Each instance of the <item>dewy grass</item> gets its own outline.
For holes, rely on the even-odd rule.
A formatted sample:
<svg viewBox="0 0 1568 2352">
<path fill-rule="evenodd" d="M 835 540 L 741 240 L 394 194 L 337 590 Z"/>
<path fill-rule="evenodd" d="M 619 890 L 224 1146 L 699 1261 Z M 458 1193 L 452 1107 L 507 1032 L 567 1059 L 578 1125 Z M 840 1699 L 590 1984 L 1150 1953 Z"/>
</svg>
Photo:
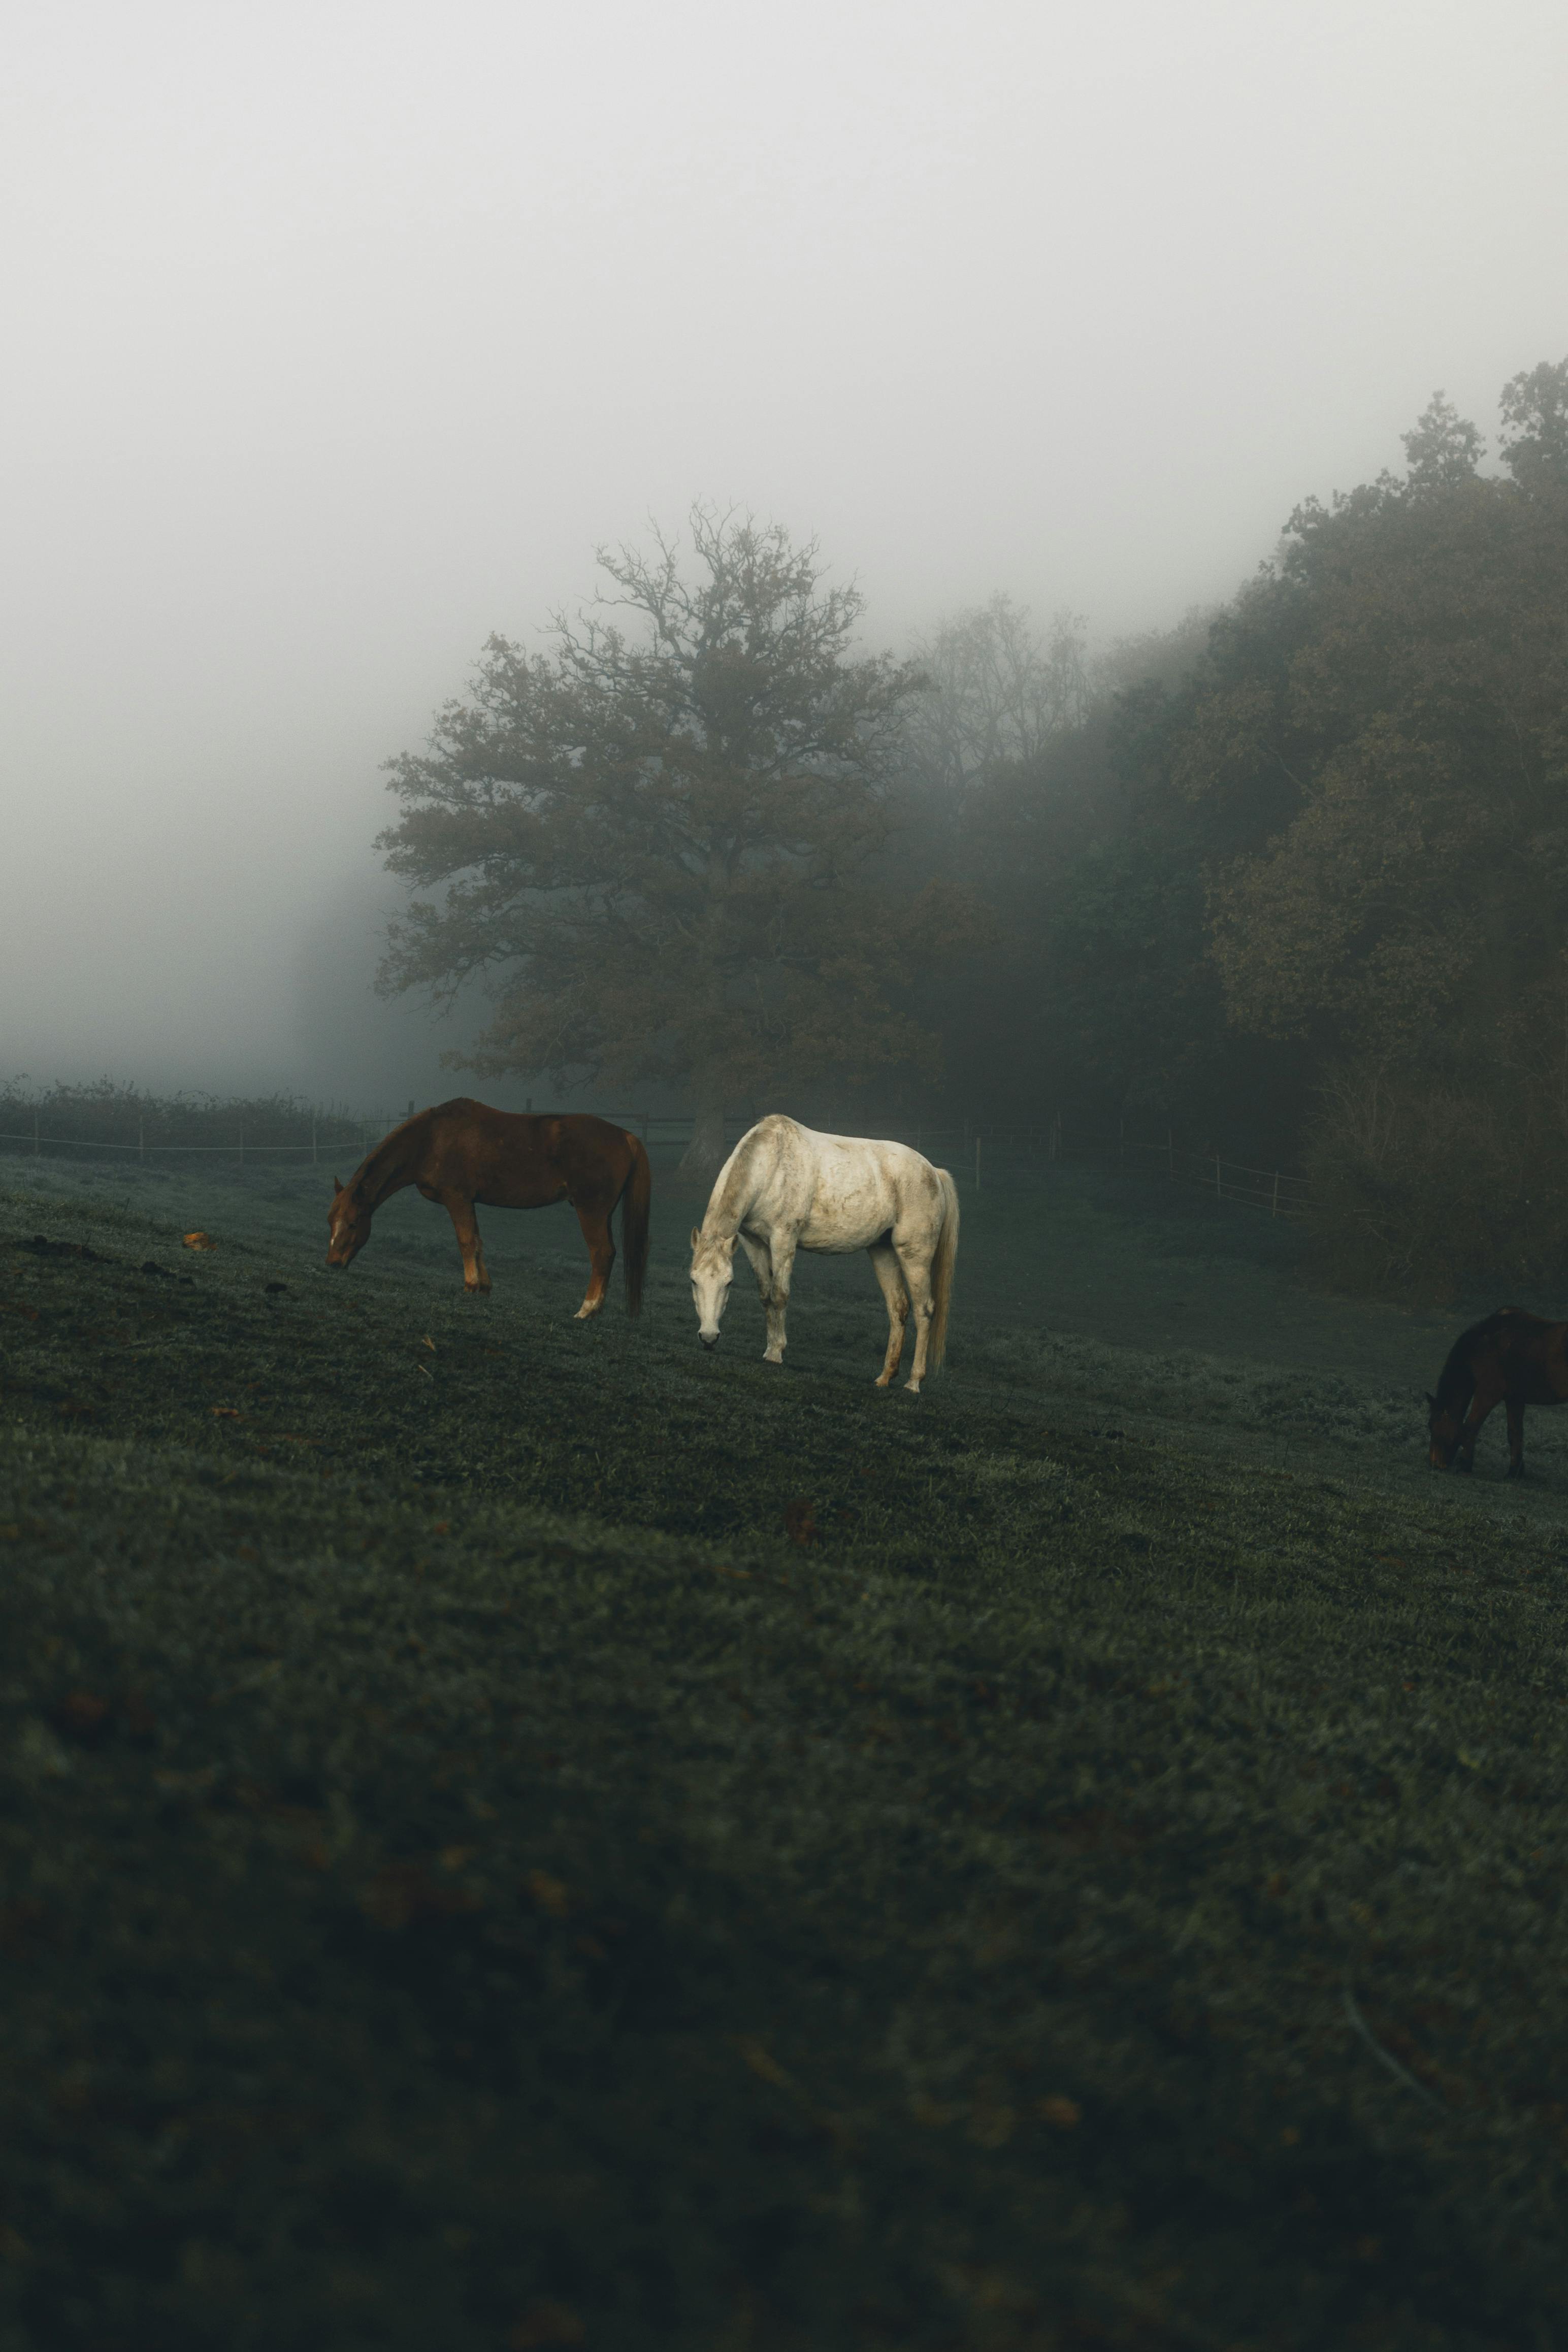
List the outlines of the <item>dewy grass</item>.
<svg viewBox="0 0 1568 2352">
<path fill-rule="evenodd" d="M 1565 1832 L 1568 1828 L 1568 1480 L 1539 1414 L 1526 1431 L 1534 1486 L 1435 1479 L 1418 1462 L 1425 1328 L 1362 1322 L 1348 1371 L 1270 1350 L 1289 1269 L 1250 1269 L 1268 1308 L 1253 1349 L 1115 1345 L 1048 1316 L 1052 1236 L 1102 1237 L 1100 1327 L 1128 1332 L 1162 1243 L 1069 1190 L 968 1210 L 953 1360 L 918 1402 L 875 1393 L 881 1306 L 864 1265 L 803 1270 L 784 1372 L 761 1366 L 761 1314 L 739 1285 L 717 1357 L 696 1348 L 679 1247 L 691 1203 L 667 1197 L 646 1315 L 573 1324 L 582 1277 L 570 1219 L 489 1219 L 493 1297 L 469 1301 L 437 1213 L 407 1203 L 346 1276 L 323 1270 L 324 1202 L 307 1181 L 108 1187 L 46 1168 L 0 1204 L 0 2344 L 8 2352 L 248 2347 L 1531 2347 L 1568 2338 Z M 1203 1303 L 1201 1234 L 1173 1277 Z M 1237 1318 L 1247 1265 L 1215 1259 Z"/>
</svg>

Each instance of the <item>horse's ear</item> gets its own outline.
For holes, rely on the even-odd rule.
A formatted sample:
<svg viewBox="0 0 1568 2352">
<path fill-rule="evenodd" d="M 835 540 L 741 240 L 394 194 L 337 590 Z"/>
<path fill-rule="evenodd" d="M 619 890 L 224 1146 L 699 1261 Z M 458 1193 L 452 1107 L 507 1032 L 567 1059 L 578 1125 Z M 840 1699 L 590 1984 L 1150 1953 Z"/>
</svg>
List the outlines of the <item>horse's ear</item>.
<svg viewBox="0 0 1568 2352">
<path fill-rule="evenodd" d="M 333 1185 L 334 1197 L 341 1195 L 344 1188 L 339 1180 L 334 1175 Z"/>
<path fill-rule="evenodd" d="M 694 1225 L 691 1232 L 690 1240 L 690 1245 L 694 1253 L 699 1245 L 700 1238 L 700 1228 Z"/>
<path fill-rule="evenodd" d="M 1432 1410 L 1436 1411 L 1437 1403 L 1436 1397 L 1430 1392 L 1424 1392 L 1425 1400 Z"/>
</svg>

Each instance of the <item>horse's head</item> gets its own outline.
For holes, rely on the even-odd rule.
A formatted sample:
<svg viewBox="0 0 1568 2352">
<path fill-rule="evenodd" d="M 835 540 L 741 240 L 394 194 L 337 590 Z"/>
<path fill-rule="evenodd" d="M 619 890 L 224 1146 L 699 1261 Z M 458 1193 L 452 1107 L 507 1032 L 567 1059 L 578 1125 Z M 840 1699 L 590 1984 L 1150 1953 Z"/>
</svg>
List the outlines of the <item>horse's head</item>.
<svg viewBox="0 0 1568 2352">
<path fill-rule="evenodd" d="M 1461 1416 L 1450 1408 L 1440 1405 L 1436 1398 L 1427 1391 L 1426 1399 L 1429 1408 L 1429 1462 L 1433 1468 L 1447 1469 L 1451 1465 L 1462 1436 Z"/>
<path fill-rule="evenodd" d="M 334 1197 L 329 1214 L 329 1247 L 326 1260 L 330 1267 L 346 1267 L 370 1237 L 372 1213 L 354 1184 L 345 1188 L 334 1178 Z"/>
<path fill-rule="evenodd" d="M 705 1347 L 711 1349 L 718 1341 L 721 1318 L 733 1276 L 733 1235 L 727 1240 L 704 1236 L 700 1228 L 694 1228 L 691 1236 L 692 1258 L 690 1277 L 693 1299 L 699 1317 L 700 1336 Z"/>
</svg>

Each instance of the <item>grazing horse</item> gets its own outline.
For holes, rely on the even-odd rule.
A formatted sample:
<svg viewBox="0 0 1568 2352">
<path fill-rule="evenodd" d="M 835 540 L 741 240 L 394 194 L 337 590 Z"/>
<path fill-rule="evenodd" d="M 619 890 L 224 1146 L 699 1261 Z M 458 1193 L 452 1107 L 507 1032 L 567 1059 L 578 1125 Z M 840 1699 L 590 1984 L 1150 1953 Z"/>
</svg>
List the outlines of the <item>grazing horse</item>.
<svg viewBox="0 0 1568 2352">
<path fill-rule="evenodd" d="M 567 1200 L 574 1209 L 589 1251 L 592 1273 L 577 1319 L 595 1316 L 604 1305 L 616 1254 L 610 1228 L 611 1211 L 621 1202 L 627 1312 L 638 1313 L 647 1255 L 651 1175 L 647 1152 L 639 1138 L 590 1114 L 521 1115 L 504 1113 L 468 1098 L 456 1098 L 414 1116 L 393 1130 L 366 1157 L 346 1187 L 334 1181 L 327 1264 L 345 1267 L 369 1239 L 373 1213 L 391 1194 L 414 1184 L 426 1199 L 447 1208 L 456 1232 L 468 1292 L 490 1290 L 474 1206 L 534 1209 Z"/>
<path fill-rule="evenodd" d="M 1476 1439 L 1482 1423 L 1498 1402 L 1505 1403 L 1510 1450 L 1509 1477 L 1523 1477 L 1522 1434 L 1526 1404 L 1550 1405 L 1568 1399 L 1568 1323 L 1551 1322 L 1511 1306 L 1500 1308 L 1459 1335 L 1443 1368 L 1436 1397 L 1428 1393 L 1430 1462 L 1435 1468 L 1447 1468 L 1457 1456 L 1459 1470 L 1472 1471 Z"/>
<path fill-rule="evenodd" d="M 899 1369 L 911 1303 L 916 1319 L 915 1350 L 907 1391 L 918 1394 L 924 1373 L 942 1361 L 959 1231 L 959 1205 L 952 1177 L 899 1142 L 857 1139 L 817 1133 L 782 1115 L 771 1115 L 742 1136 L 718 1176 L 701 1227 L 692 1231 L 691 1284 L 703 1345 L 714 1347 L 732 1277 L 733 1249 L 738 1237 L 756 1276 L 766 1314 L 765 1362 L 782 1364 L 792 1268 L 796 1250 L 845 1253 L 866 1247 L 887 1305 L 889 1328 L 885 1363 L 876 1385 L 887 1388 Z"/>
</svg>

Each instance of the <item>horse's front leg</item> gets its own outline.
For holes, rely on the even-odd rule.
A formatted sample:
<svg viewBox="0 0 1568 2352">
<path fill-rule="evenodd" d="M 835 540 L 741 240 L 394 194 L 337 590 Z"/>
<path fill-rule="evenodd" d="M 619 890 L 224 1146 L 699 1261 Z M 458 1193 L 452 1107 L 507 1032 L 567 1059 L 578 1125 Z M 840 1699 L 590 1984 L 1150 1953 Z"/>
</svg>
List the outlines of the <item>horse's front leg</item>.
<svg viewBox="0 0 1568 2352">
<path fill-rule="evenodd" d="M 763 1360 L 782 1362 L 782 1331 L 776 1353 L 774 1345 L 773 1318 L 772 1307 L 773 1266 L 772 1252 L 768 1242 L 752 1236 L 742 1229 L 737 1235 L 754 1273 L 767 1323 L 767 1340 Z"/>
<path fill-rule="evenodd" d="M 742 1232 L 741 1237 L 756 1274 L 765 1310 L 767 1339 L 763 1360 L 782 1365 L 786 1340 L 786 1315 L 795 1242 L 774 1232 L 767 1244 L 755 1244 Z"/>
<path fill-rule="evenodd" d="M 1480 1428 L 1500 1399 L 1495 1393 L 1489 1393 L 1478 1386 L 1462 1426 L 1457 1459 L 1458 1468 L 1467 1473 L 1473 1471 L 1475 1448 Z"/>
<path fill-rule="evenodd" d="M 1525 1475 L 1522 1450 L 1523 1404 L 1510 1398 L 1506 1401 L 1507 1425 L 1510 1453 L 1510 1465 L 1507 1475 L 1510 1478 L 1521 1479 Z"/>
<path fill-rule="evenodd" d="M 895 1250 L 887 1242 L 872 1244 L 868 1252 L 887 1307 L 889 1328 L 884 1366 L 875 1384 L 885 1389 L 891 1384 L 901 1360 L 910 1300 Z"/>
<path fill-rule="evenodd" d="M 488 1294 L 491 1286 L 484 1258 L 479 1231 L 471 1200 L 449 1195 L 443 1200 L 453 1224 L 463 1263 L 466 1290 Z"/>
</svg>

